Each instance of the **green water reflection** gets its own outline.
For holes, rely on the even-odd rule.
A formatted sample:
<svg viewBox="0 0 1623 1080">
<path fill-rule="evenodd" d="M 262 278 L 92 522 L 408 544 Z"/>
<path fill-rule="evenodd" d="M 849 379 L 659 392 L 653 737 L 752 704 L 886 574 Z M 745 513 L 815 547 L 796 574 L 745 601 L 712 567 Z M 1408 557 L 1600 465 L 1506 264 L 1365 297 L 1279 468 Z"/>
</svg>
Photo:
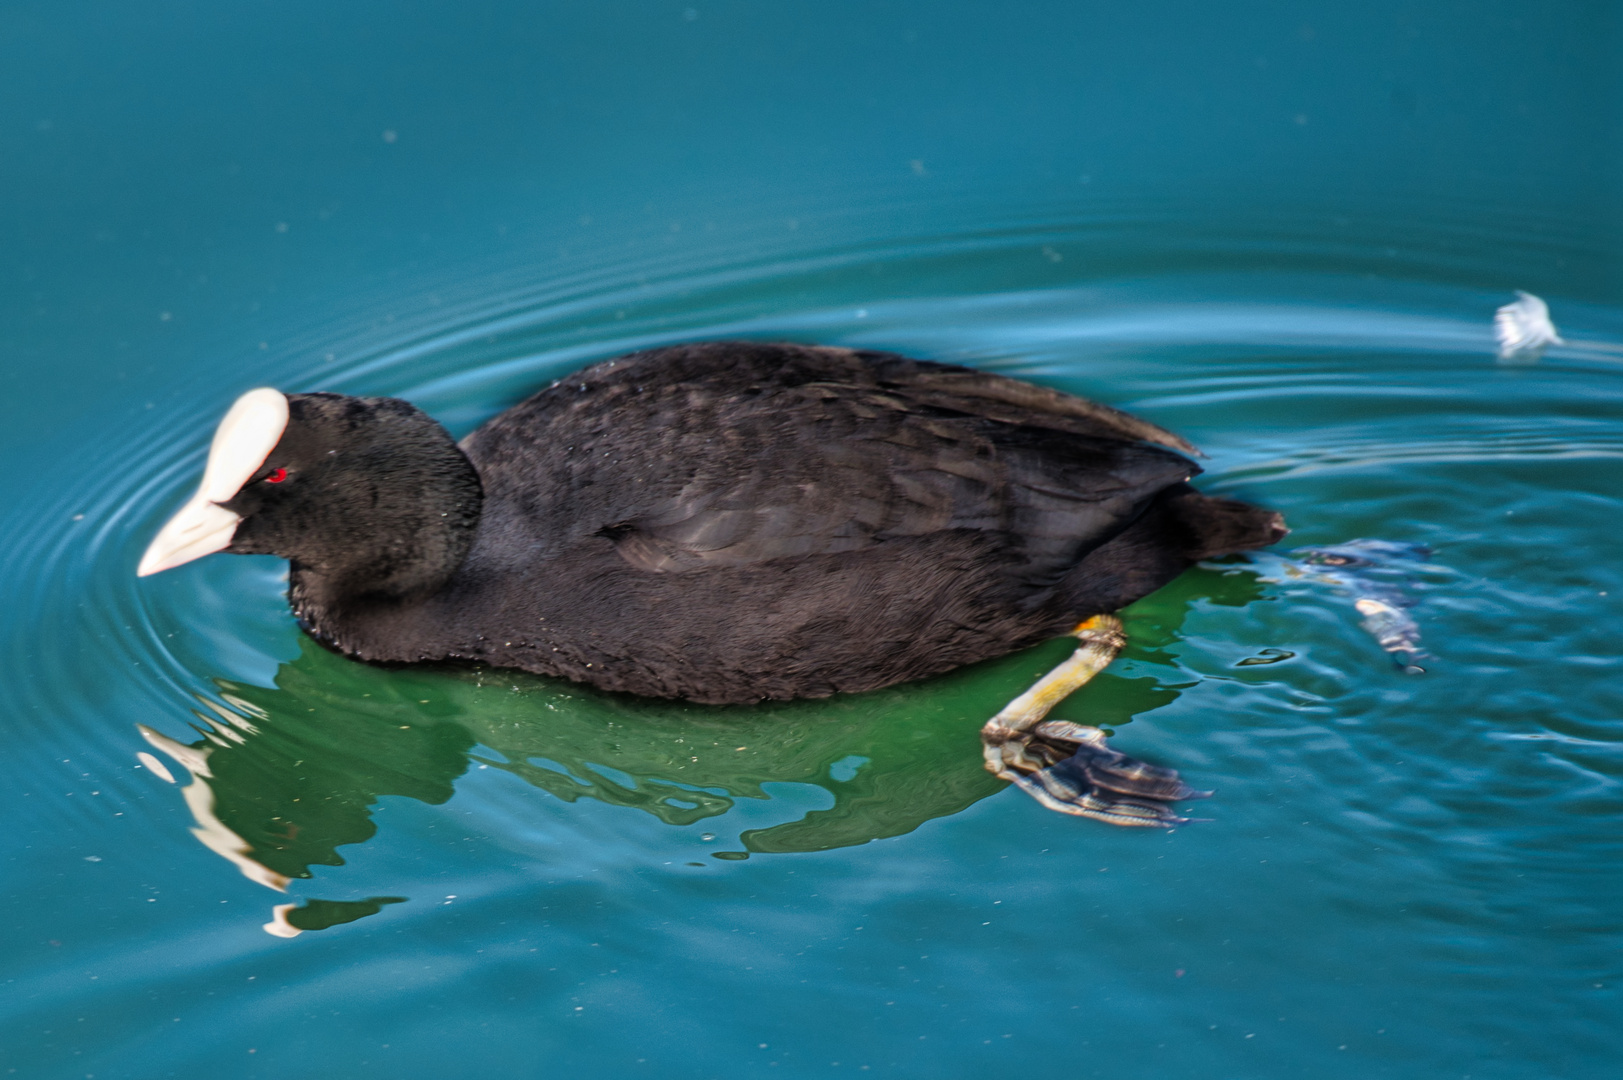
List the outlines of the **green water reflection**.
<svg viewBox="0 0 1623 1080">
<path fill-rule="evenodd" d="M 216 679 L 217 695 L 192 712 L 200 738 L 186 746 L 144 728 L 146 738 L 194 773 L 186 798 L 198 820 L 197 836 L 261 883 L 280 888 L 319 867 L 344 865 L 340 849 L 375 836 L 374 807 L 387 795 L 438 805 L 452 798 L 455 783 L 474 763 L 502 770 L 567 803 L 587 798 L 644 812 L 673 827 L 726 815 L 740 799 L 767 800 L 769 783 L 810 784 L 826 791 L 834 803 L 789 822 L 741 832 L 742 851 L 717 851 L 717 859 L 829 850 L 905 834 L 933 819 L 957 813 L 1006 786 L 983 769 L 979 731 L 986 718 L 1071 648 L 1064 640 L 928 682 L 820 701 L 710 707 L 608 694 L 523 673 L 482 668 L 371 666 L 350 661 L 302 638 L 300 656 L 282 665 L 270 689 Z M 1196 570 L 1131 612 L 1126 660 L 1164 674 L 1104 674 L 1059 712 L 1109 729 L 1173 701 L 1187 685 L 1165 655 L 1193 598 L 1237 606 L 1259 597 L 1262 587 L 1251 572 Z M 313 930 L 373 913 L 391 898 L 374 898 L 369 907 L 329 918 L 308 907 L 293 913 L 292 926 Z"/>
</svg>

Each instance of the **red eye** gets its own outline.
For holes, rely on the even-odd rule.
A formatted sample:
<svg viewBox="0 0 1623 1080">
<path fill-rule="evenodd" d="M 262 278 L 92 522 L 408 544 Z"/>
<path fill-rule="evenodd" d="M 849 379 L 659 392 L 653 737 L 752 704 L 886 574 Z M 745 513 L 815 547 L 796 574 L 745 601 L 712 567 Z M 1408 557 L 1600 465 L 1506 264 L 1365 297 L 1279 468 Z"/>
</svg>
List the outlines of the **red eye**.
<svg viewBox="0 0 1623 1080">
<path fill-rule="evenodd" d="M 264 482 L 274 484 L 282 483 L 287 478 L 287 471 L 285 467 L 278 468 L 264 478 Z"/>
</svg>

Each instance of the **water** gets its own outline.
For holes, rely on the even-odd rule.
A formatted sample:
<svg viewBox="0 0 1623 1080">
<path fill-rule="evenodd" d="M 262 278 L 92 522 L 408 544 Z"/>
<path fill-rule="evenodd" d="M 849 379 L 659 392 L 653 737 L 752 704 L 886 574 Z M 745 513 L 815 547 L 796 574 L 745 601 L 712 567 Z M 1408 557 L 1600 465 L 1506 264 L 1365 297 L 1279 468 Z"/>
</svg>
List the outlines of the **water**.
<svg viewBox="0 0 1623 1080">
<path fill-rule="evenodd" d="M 3 845 L 0 1068 L 17 1077 L 588 1075 L 704 1078 L 775 1074 L 1611 1077 L 1623 1046 L 1618 640 L 1623 576 L 1613 555 L 1623 474 L 1618 19 L 1609 6 L 1083 7 L 624 5 L 579 11 L 424 4 L 395 12 L 170 3 L 140 9 L 9 4 L 0 35 L 4 405 Z M 1178 832 L 1115 829 L 1050 813 L 981 771 L 976 733 L 984 718 L 1066 652 L 1058 642 L 923 684 L 823 702 L 725 710 L 616 698 L 511 672 L 374 670 L 309 647 L 287 617 L 277 560 L 218 557 L 140 582 L 132 569 L 151 533 L 194 483 L 213 423 L 237 392 L 259 385 L 407 396 L 461 434 L 553 376 L 630 348 L 711 337 L 779 338 L 886 348 L 1013 373 L 1124 406 L 1191 438 L 1210 455 L 1204 486 L 1283 510 L 1295 531 L 1281 552 L 1197 568 L 1127 611 L 1124 658 L 1060 710 L 1218 793 Z M 1566 340 L 1533 366 L 1495 364 L 1490 317 L 1520 287 L 1545 297 Z M 1355 600 L 1369 590 L 1403 605 L 1429 655 L 1406 675 L 1361 626 Z M 1407 545 L 1412 565 L 1339 576 L 1288 554 L 1363 537 Z"/>
</svg>

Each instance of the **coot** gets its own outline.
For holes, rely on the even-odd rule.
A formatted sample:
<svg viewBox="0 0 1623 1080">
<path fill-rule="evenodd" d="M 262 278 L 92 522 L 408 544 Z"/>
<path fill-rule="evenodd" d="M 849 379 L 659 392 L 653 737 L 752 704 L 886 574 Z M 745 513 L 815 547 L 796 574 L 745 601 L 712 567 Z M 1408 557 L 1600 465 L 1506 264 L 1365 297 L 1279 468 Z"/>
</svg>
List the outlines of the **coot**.
<svg viewBox="0 0 1623 1080">
<path fill-rule="evenodd" d="M 276 554 L 290 559 L 290 605 L 304 629 L 327 646 L 368 662 L 470 661 L 564 677 L 613 691 L 721 704 L 858 692 L 921 678 L 1070 633 L 1082 641 L 1077 653 L 986 725 L 987 766 L 1054 808 L 1127 825 L 1180 821 L 1164 803 L 1197 795 L 1173 774 L 1110 751 L 1097 729 L 1043 719 L 1051 707 L 1111 660 L 1123 644 L 1115 611 L 1165 584 L 1197 560 L 1271 544 L 1286 532 L 1280 515 L 1195 491 L 1195 448 L 1174 434 L 1110 407 L 998 375 L 879 352 L 785 344 L 718 342 L 654 349 L 599 363 L 559 380 L 455 443 L 436 421 L 403 400 L 255 390 L 242 396 L 218 426 L 200 490 L 154 539 L 137 572 L 146 576 L 217 551 Z"/>
</svg>

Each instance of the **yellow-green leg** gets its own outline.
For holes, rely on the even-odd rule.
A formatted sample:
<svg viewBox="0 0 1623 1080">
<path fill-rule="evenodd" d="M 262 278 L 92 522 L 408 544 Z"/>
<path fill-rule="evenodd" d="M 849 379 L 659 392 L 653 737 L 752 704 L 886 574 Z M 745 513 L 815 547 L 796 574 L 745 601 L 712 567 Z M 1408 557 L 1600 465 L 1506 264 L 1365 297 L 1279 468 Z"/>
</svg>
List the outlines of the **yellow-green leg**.
<svg viewBox="0 0 1623 1080">
<path fill-rule="evenodd" d="M 987 770 L 1016 784 L 1050 809 L 1126 826 L 1163 826 L 1188 821 L 1169 810 L 1168 802 L 1210 795 L 1186 786 L 1175 771 L 1140 762 L 1107 747 L 1103 732 L 1095 727 L 1044 718 L 1059 703 L 1111 663 L 1125 645 L 1121 621 L 1111 614 L 1088 618 L 1071 632 L 1081 643 L 1074 653 L 988 721 L 981 731 Z"/>
</svg>

